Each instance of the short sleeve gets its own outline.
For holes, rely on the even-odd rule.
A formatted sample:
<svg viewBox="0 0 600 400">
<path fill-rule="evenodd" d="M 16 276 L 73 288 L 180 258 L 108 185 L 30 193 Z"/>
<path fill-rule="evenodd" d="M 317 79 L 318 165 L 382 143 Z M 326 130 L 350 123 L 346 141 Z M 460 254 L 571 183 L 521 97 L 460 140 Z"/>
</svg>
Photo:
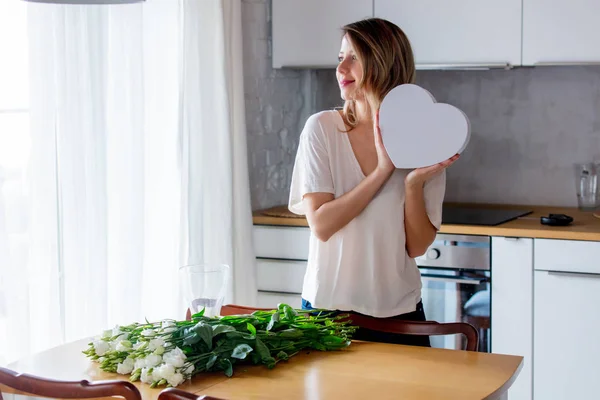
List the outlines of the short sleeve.
<svg viewBox="0 0 600 400">
<path fill-rule="evenodd" d="M 442 212 L 446 186 L 446 171 L 444 170 L 428 180 L 424 186 L 424 196 L 426 211 L 431 222 L 438 230 L 440 229 L 442 220 Z"/>
<path fill-rule="evenodd" d="M 333 180 L 330 165 L 326 134 L 319 122 L 318 115 L 313 115 L 308 119 L 300 136 L 298 149 L 295 161 L 292 175 L 288 208 L 292 212 L 299 215 L 305 215 L 305 210 L 303 204 L 303 199 L 305 195 L 309 193 L 324 192 L 334 194 Z"/>
</svg>

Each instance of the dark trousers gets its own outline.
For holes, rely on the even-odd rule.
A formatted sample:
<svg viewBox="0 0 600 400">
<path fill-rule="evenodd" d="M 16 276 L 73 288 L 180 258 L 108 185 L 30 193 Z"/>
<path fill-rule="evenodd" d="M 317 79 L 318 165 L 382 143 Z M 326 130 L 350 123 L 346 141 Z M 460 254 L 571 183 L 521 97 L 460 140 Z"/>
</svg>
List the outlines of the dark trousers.
<svg viewBox="0 0 600 400">
<path fill-rule="evenodd" d="M 431 347 L 429 336 L 425 335 L 410 335 L 389 333 L 376 331 L 364 328 L 359 328 L 354 335 L 353 339 L 366 341 L 408 345 L 427 347 Z M 415 311 L 391 317 L 389 318 L 407 321 L 426 321 L 422 300 L 417 305 Z M 309 301 L 302 299 L 302 308 L 306 310 L 310 310 L 314 308 Z M 344 313 L 339 311 L 335 311 L 336 314 Z"/>
</svg>

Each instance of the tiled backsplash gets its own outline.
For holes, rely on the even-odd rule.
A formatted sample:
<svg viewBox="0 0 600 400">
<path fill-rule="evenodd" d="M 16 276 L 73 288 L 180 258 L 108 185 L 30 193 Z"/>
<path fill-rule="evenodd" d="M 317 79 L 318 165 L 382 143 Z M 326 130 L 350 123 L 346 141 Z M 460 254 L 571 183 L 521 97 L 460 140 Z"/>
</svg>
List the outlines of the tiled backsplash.
<svg viewBox="0 0 600 400">
<path fill-rule="evenodd" d="M 482 71 L 417 71 L 417 83 L 431 91 L 438 101 L 452 104 L 463 110 L 471 121 L 472 138 L 469 146 L 459 161 L 448 170 L 446 201 L 516 204 L 543 204 L 561 206 L 576 206 L 573 162 L 600 158 L 600 66 L 580 67 L 545 67 Z M 292 169 L 299 135 L 308 116 L 314 112 L 342 105 L 333 70 L 274 70 L 270 68 L 269 39 L 269 0 L 243 0 L 244 46 L 246 105 L 252 203 L 253 210 L 287 203 Z"/>
</svg>

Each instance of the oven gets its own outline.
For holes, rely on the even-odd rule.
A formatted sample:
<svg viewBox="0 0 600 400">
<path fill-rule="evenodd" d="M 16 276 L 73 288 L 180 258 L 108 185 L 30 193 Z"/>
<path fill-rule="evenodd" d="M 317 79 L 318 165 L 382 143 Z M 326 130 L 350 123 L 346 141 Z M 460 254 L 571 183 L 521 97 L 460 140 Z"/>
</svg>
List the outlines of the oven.
<svg viewBox="0 0 600 400">
<path fill-rule="evenodd" d="M 422 298 L 426 319 L 441 322 L 455 322 L 460 321 L 467 322 L 474 326 L 479 332 L 479 352 L 491 352 L 491 250 L 491 237 L 485 236 L 442 234 L 438 234 L 435 240 L 424 255 L 416 259 L 422 277 Z M 462 335 L 430 336 L 432 347 L 452 349 L 464 349 L 464 339 Z"/>
</svg>

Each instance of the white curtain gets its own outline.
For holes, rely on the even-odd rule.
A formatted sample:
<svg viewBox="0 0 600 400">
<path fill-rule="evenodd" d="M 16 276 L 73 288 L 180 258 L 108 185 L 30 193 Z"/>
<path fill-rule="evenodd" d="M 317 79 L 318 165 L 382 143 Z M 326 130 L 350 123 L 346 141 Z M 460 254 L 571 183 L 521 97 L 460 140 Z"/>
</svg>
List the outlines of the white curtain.
<svg viewBox="0 0 600 400">
<path fill-rule="evenodd" d="M 8 262 L 0 272 L 0 279 L 11 284 L 4 286 L 9 337 L 6 343 L 24 342 L 25 347 L 3 349 L 8 360 L 60 343 L 94 334 L 115 324 L 169 317 L 182 318 L 185 312 L 177 290 L 177 268 L 182 265 L 205 262 L 229 264 L 234 272 L 226 301 L 254 305 L 256 294 L 243 105 L 240 0 L 203 1 L 191 0 L 149 0 L 140 4 L 112 6 L 85 6 L 29 5 L 30 111 L 31 154 L 27 178 L 29 185 L 25 261 L 4 249 Z M 0 208 L 0 241 L 4 234 Z"/>
</svg>

